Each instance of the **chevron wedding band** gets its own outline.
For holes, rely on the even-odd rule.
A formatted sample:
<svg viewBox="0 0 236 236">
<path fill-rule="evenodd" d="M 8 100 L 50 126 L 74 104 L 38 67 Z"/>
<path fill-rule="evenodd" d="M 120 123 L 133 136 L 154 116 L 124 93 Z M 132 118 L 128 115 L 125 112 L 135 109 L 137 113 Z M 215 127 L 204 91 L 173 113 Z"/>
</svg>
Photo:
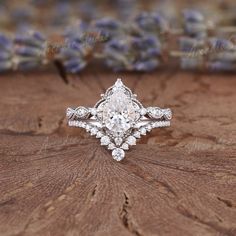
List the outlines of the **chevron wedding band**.
<svg viewBox="0 0 236 236">
<path fill-rule="evenodd" d="M 170 109 L 162 109 L 158 107 L 150 107 L 144 108 L 142 104 L 136 99 L 137 95 L 133 94 L 131 90 L 122 83 L 121 79 L 118 79 L 112 87 L 108 88 L 105 94 L 101 95 L 102 99 L 97 102 L 93 108 L 80 106 L 74 109 L 69 107 L 66 112 L 69 126 L 83 128 L 93 136 L 101 140 L 100 141 L 102 146 L 106 146 L 108 150 L 112 150 L 112 157 L 117 161 L 121 161 L 125 156 L 125 151 L 129 149 L 129 146 L 136 145 L 136 140 L 150 132 L 153 128 L 166 127 L 170 126 L 170 121 L 172 117 L 172 113 Z"/>
</svg>

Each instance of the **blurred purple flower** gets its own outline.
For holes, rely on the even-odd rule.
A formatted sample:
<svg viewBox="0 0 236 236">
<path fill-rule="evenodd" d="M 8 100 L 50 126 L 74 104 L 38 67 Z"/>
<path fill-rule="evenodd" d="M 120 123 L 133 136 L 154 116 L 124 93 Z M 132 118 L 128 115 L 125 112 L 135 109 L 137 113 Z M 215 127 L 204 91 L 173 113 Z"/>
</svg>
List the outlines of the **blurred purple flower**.
<svg viewBox="0 0 236 236">
<path fill-rule="evenodd" d="M 154 12 L 142 12 L 135 18 L 135 22 L 139 28 L 145 32 L 157 34 L 160 34 L 166 32 L 168 28 L 168 24 L 164 17 L 159 14 L 160 13 Z"/>
<path fill-rule="evenodd" d="M 183 11 L 184 18 L 186 22 L 198 23 L 203 22 L 204 24 L 204 17 L 201 12 L 198 11 L 193 9 L 187 9 Z"/>
<path fill-rule="evenodd" d="M 213 62 L 209 62 L 208 64 L 208 68 L 213 71 L 226 71 L 231 72 L 236 70 L 236 63 L 230 63 L 219 61 L 215 61 Z"/>
<path fill-rule="evenodd" d="M 122 32 L 122 24 L 117 20 L 110 18 L 101 18 L 103 19 L 99 19 L 93 22 L 91 30 L 93 31 L 101 34 L 108 39 L 112 39 L 117 36 Z"/>
<path fill-rule="evenodd" d="M 40 33 L 36 31 L 31 30 L 27 30 L 27 31 L 19 33 L 15 36 L 14 41 L 14 53 L 18 63 L 17 67 L 21 70 L 26 70 L 36 68 L 43 64 L 47 61 L 47 54 L 46 56 L 47 47 L 46 40 L 44 36 Z"/>
<path fill-rule="evenodd" d="M 13 55 L 12 51 L 13 47 L 13 43 L 11 39 L 5 35 L 0 33 L 0 72 L 6 71 L 12 69 L 13 64 L 12 59 Z"/>
<path fill-rule="evenodd" d="M 208 64 L 210 69 L 214 70 L 229 71 L 235 71 L 236 69 L 236 47 L 234 43 L 229 40 L 221 38 L 212 38 L 210 39 L 209 40 L 209 44 L 210 42 L 212 52 L 209 55 L 209 60 Z"/>
<path fill-rule="evenodd" d="M 184 21 L 184 29 L 186 34 L 191 37 L 199 39 L 204 38 L 207 36 L 207 25 L 206 20 L 204 16 L 200 11 L 193 9 L 187 9 L 183 11 Z"/>
<path fill-rule="evenodd" d="M 153 37 L 127 37 L 129 38 L 114 39 L 109 42 L 105 45 L 104 52 L 103 52 L 105 60 L 106 65 L 107 65 L 116 71 L 124 70 L 137 71 L 150 71 L 156 68 L 159 64 L 159 57 L 161 54 L 161 47 L 160 43 L 157 38 Z"/>
<path fill-rule="evenodd" d="M 211 38 L 210 37 L 209 42 L 213 50 L 217 50 L 219 51 L 230 50 L 235 51 L 236 47 L 233 42 L 227 39 L 221 38 Z"/>
<path fill-rule="evenodd" d="M 67 72 L 72 73 L 77 73 L 79 72 L 86 67 L 87 63 L 86 57 L 90 54 L 93 47 L 93 46 L 90 45 L 75 39 L 76 38 L 70 39 L 69 37 L 66 41 L 66 46 L 62 48 L 61 49 L 59 54 L 58 57 L 62 62 Z"/>
</svg>

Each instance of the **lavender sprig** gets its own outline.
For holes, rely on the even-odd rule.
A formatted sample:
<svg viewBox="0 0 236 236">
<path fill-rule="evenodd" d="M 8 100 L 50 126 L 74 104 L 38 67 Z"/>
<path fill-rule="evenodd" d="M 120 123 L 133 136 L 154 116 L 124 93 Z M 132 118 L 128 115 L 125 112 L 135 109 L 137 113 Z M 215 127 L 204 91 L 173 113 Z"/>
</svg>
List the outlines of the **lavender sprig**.
<svg viewBox="0 0 236 236">
<path fill-rule="evenodd" d="M 209 41 L 210 44 L 212 49 L 212 52 L 209 58 L 208 66 L 210 70 L 225 71 L 234 71 L 236 67 L 236 46 L 229 40 L 224 39 L 220 38 L 211 38 Z"/>
<path fill-rule="evenodd" d="M 192 9 L 187 9 L 183 11 L 184 21 L 184 30 L 187 35 L 194 38 L 201 39 L 206 37 L 207 35 L 207 24 L 204 16 L 200 11 Z"/>
<path fill-rule="evenodd" d="M 80 43 L 74 43 L 73 46 L 66 48 L 61 49 L 60 53 L 59 58 L 61 58 L 64 66 L 67 72 L 73 73 L 77 73 L 81 71 L 87 64 L 86 60 L 84 59 L 84 55 L 82 52 Z"/>
<path fill-rule="evenodd" d="M 135 19 L 135 23 L 140 30 L 146 34 L 155 34 L 159 35 L 167 32 L 169 27 L 167 22 L 163 16 L 162 16 L 157 12 L 141 12 Z"/>
<path fill-rule="evenodd" d="M 117 20 L 110 18 L 103 18 L 95 21 L 91 24 L 92 28 L 91 30 L 100 34 L 107 38 L 109 40 L 113 39 L 113 38 L 117 37 L 124 32 L 124 29 L 121 23 Z"/>
<path fill-rule="evenodd" d="M 109 42 L 105 45 L 104 52 L 103 51 L 106 65 L 116 71 L 124 70 L 137 71 L 150 71 L 158 67 L 160 61 L 159 57 L 161 54 L 161 47 L 160 43 L 157 38 L 153 37 L 131 37 L 131 36 L 125 39 L 121 38 L 122 39 L 114 39 Z"/>
<path fill-rule="evenodd" d="M 204 55 L 205 41 L 189 37 L 181 37 L 179 40 L 180 47 L 181 53 L 182 51 L 185 55 L 186 56 L 183 55 L 180 59 L 180 64 L 182 69 L 198 69 L 202 67 L 204 62 Z"/>
<path fill-rule="evenodd" d="M 56 56 L 57 59 L 62 61 L 66 71 L 70 73 L 78 73 L 87 66 L 88 62 L 88 58 L 92 52 L 94 48 L 96 43 L 93 39 L 89 38 L 87 32 L 89 32 L 89 27 L 85 22 L 81 21 L 79 21 L 72 27 L 68 28 L 64 34 L 65 40 L 65 46 L 60 49 L 58 56 Z"/>
<path fill-rule="evenodd" d="M 0 34 L 0 72 L 8 71 L 9 70 L 13 68 L 13 43 L 11 39 L 5 35 L 4 34 Z"/>
<path fill-rule="evenodd" d="M 16 35 L 14 40 L 15 48 L 14 53 L 17 60 L 17 68 L 21 70 L 25 70 L 32 69 L 36 68 L 43 64 L 47 63 L 47 57 L 46 53 L 47 49 L 46 39 L 45 38 L 41 33 L 34 31 L 30 30 L 23 34 L 18 34 Z"/>
</svg>

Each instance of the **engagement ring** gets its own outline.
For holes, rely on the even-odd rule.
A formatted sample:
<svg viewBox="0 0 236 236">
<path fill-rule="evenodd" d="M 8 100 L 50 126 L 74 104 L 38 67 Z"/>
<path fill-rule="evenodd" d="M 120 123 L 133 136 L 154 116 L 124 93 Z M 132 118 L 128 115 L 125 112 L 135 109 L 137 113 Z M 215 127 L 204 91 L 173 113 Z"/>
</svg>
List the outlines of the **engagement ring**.
<svg viewBox="0 0 236 236">
<path fill-rule="evenodd" d="M 172 113 L 170 109 L 162 109 L 158 107 L 150 107 L 144 108 L 142 104 L 136 99 L 137 95 L 133 94 L 131 90 L 125 86 L 119 78 L 114 85 L 108 89 L 105 93 L 101 95 L 102 99 L 97 102 L 96 105 L 92 108 L 80 106 L 74 109 L 72 108 L 68 108 L 66 113 L 68 120 L 68 125 L 71 126 L 83 128 L 93 136 L 100 139 L 101 145 L 107 146 L 108 150 L 112 150 L 112 157 L 117 161 L 121 161 L 125 156 L 125 151 L 129 149 L 129 146 L 136 145 L 136 140 L 154 128 L 165 127 L 170 126 L 170 121 L 172 117 Z"/>
</svg>

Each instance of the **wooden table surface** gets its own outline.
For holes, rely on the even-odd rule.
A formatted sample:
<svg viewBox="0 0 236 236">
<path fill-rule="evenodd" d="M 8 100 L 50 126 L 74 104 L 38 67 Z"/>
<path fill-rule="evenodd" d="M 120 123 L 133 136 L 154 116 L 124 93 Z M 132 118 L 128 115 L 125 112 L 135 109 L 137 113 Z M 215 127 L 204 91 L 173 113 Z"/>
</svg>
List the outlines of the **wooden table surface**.
<svg viewBox="0 0 236 236">
<path fill-rule="evenodd" d="M 125 73 L 117 74 L 109 72 L 88 70 L 76 77 L 69 77 L 69 84 L 65 83 L 56 72 L 18 73 L 7 74 L 0 77 L 0 236 L 7 236 L 65 236 L 109 235 L 120 236 L 132 235 L 141 236 L 165 235 L 184 236 L 227 235 L 236 236 L 236 75 L 204 74 L 162 70 L 147 74 Z M 111 153 L 99 144 L 98 140 L 88 135 L 84 130 L 66 127 L 65 111 L 67 107 L 80 105 L 93 106 L 103 91 L 115 82 L 117 77 L 121 77 L 126 85 L 138 94 L 138 99 L 146 106 L 170 107 L 173 111 L 174 115 L 171 127 L 154 130 L 128 152 L 124 161 L 116 162 L 111 157 Z"/>
</svg>

